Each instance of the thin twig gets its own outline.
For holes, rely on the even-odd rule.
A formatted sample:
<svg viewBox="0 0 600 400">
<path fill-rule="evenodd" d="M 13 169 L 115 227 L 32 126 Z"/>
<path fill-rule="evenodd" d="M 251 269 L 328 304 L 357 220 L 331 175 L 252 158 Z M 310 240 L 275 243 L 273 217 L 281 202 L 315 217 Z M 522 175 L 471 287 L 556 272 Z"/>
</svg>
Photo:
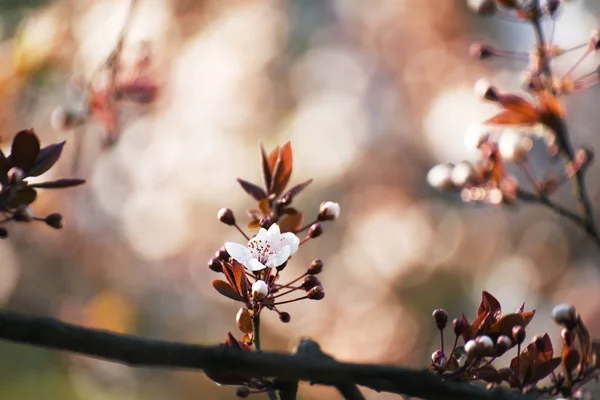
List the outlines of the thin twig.
<svg viewBox="0 0 600 400">
<path fill-rule="evenodd" d="M 233 373 L 251 377 L 273 377 L 283 381 L 303 381 L 332 386 L 356 384 L 376 390 L 435 400 L 521 400 L 533 398 L 500 387 L 489 391 L 482 385 L 446 381 L 427 370 L 414 370 L 388 365 L 345 363 L 334 360 L 269 352 L 248 352 L 222 346 L 200 346 L 145 338 L 80 327 L 49 318 L 29 316 L 0 310 L 0 339 L 41 347 L 72 352 L 132 366 L 206 370 Z"/>
</svg>

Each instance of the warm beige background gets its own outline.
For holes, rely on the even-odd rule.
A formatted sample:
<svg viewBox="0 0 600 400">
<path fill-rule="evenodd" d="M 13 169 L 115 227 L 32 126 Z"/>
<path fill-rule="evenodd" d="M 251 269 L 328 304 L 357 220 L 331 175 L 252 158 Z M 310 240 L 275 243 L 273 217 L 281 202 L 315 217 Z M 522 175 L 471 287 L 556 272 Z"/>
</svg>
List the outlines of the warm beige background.
<svg viewBox="0 0 600 400">
<path fill-rule="evenodd" d="M 467 49 L 472 40 L 485 40 L 504 48 L 527 50 L 533 40 L 530 27 L 472 15 L 461 0 L 203 0 L 141 0 L 129 40 L 150 39 L 154 45 L 156 76 L 163 86 L 161 99 L 146 111 L 131 106 L 120 143 L 111 151 L 100 151 L 101 128 L 93 123 L 80 132 L 54 133 L 49 124 L 50 112 L 65 101 L 64 83 L 74 70 L 89 76 L 113 46 L 127 8 L 126 0 L 61 0 L 41 5 L 25 14 L 10 1 L 2 2 L 1 76 L 10 77 L 17 67 L 23 80 L 6 79 L 0 92 L 3 144 L 20 128 L 35 127 L 44 143 L 68 139 L 65 155 L 53 174 L 69 175 L 76 133 L 83 138 L 83 165 L 79 173 L 90 181 L 84 189 L 44 193 L 34 208 L 40 216 L 57 210 L 65 215 L 66 227 L 60 233 L 44 226 L 11 226 L 11 238 L 0 243 L 0 297 L 5 308 L 158 338 L 201 343 L 219 343 L 228 329 L 235 332 L 235 305 L 218 295 L 209 284 L 217 276 L 206 268 L 206 261 L 225 240 L 239 240 L 239 234 L 216 221 L 215 212 L 224 205 L 235 209 L 240 220 L 252 203 L 234 181 L 237 176 L 256 181 L 260 178 L 257 145 L 261 139 L 270 148 L 291 139 L 296 159 L 293 183 L 315 177 L 311 188 L 296 201 L 311 216 L 323 200 L 339 201 L 343 218 L 327 227 L 324 237 L 303 247 L 285 272 L 292 277 L 317 257 L 325 259 L 325 300 L 289 305 L 292 321 L 284 326 L 273 314 L 264 317 L 264 349 L 291 350 L 302 336 L 311 336 L 339 360 L 425 366 L 438 341 L 430 315 L 432 308 L 446 307 L 453 318 L 463 312 L 472 319 L 482 290 L 492 291 L 511 312 L 523 302 L 539 311 L 528 332 L 530 336 L 547 331 L 557 340 L 559 332 L 548 317 L 554 303 L 573 301 L 595 335 L 600 335 L 600 251 L 567 221 L 560 220 L 541 207 L 525 206 L 512 211 L 461 204 L 457 196 L 436 193 L 425 184 L 425 173 L 435 163 L 476 157 L 465 149 L 462 136 L 466 128 L 492 114 L 495 107 L 478 102 L 471 90 L 478 77 L 487 77 L 504 90 L 518 89 L 522 63 L 514 61 L 480 62 L 469 59 Z M 234 399 L 234 388 L 219 388 L 199 373 L 135 369 L 0 342 L 0 397 L 4 399 L 91 400 Z M 574 144 L 599 145 L 599 89 L 570 97 L 567 103 Z M 556 31 L 557 42 L 567 46 L 582 43 L 598 24 L 599 4 L 581 0 L 568 3 Z M 300 390 L 304 399 L 338 398 L 330 389 L 305 385 Z M 596 208 L 600 212 L 597 164 L 592 166 L 588 180 Z M 24 14 L 25 38 L 15 42 L 11 32 Z M 592 56 L 580 71 L 591 71 L 598 62 Z M 559 195 L 572 206 L 569 189 Z M 392 396 L 369 393 L 370 398 L 386 399 Z M 555 66 L 565 72 L 569 62 Z M 541 174 L 542 161 L 533 163 Z"/>
</svg>

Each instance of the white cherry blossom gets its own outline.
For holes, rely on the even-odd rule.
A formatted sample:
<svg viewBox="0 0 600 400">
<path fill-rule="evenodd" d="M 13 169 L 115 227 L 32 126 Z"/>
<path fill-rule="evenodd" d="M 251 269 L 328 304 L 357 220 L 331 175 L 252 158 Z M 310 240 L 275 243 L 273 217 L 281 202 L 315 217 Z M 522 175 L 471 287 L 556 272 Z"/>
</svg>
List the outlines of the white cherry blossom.
<svg viewBox="0 0 600 400">
<path fill-rule="evenodd" d="M 267 268 L 274 268 L 279 266 L 286 262 L 298 249 L 300 241 L 298 237 L 292 233 L 281 233 L 278 224 L 272 224 L 268 231 L 262 227 L 258 234 L 249 241 L 247 245 L 231 242 L 225 242 L 225 248 L 231 257 L 246 267 L 249 271 L 258 271 Z"/>
</svg>

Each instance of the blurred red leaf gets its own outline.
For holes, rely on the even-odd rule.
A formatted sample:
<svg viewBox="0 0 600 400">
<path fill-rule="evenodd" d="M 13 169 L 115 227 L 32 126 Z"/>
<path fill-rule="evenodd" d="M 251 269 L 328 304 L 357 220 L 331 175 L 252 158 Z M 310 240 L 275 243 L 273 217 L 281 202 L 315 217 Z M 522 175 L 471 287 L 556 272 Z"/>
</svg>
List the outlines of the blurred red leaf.
<svg viewBox="0 0 600 400">
<path fill-rule="evenodd" d="M 525 325 L 523 326 L 527 326 L 531 321 L 535 315 L 536 310 L 535 309 L 530 311 L 524 312 L 522 313 L 523 319 L 524 317 Z"/>
<path fill-rule="evenodd" d="M 272 177 L 273 173 L 275 166 L 279 158 L 279 154 L 280 148 L 281 147 L 277 146 L 271 152 L 268 157 L 268 163 L 271 174 Z M 271 186 L 270 184 L 268 188 L 272 187 Z"/>
<path fill-rule="evenodd" d="M 1 150 L 0 151 L 0 184 L 1 182 L 3 186 L 8 184 L 8 172 L 10 168 L 10 163 L 9 161 Z"/>
<path fill-rule="evenodd" d="M 270 165 L 269 160 L 266 154 L 264 147 L 261 142 L 260 146 L 261 160 L 261 165 L 262 173 L 264 184 L 266 189 L 270 188 L 271 184 L 272 173 L 272 169 Z"/>
<path fill-rule="evenodd" d="M 290 189 L 282 196 L 282 200 L 287 204 L 288 204 L 302 191 L 310 184 L 311 184 L 313 180 L 312 178 L 302 183 L 298 184 L 294 186 Z"/>
<path fill-rule="evenodd" d="M 45 189 L 57 189 L 71 187 L 80 185 L 86 182 L 85 180 L 79 179 L 61 179 L 54 181 L 45 182 L 30 184 L 29 186 L 34 188 Z"/>
<path fill-rule="evenodd" d="M 247 181 L 240 178 L 237 178 L 238 183 L 239 183 L 246 193 L 247 193 L 255 199 L 255 200 L 260 201 L 266 198 L 268 196 L 267 195 L 264 190 L 260 187 L 252 183 Z"/>
<path fill-rule="evenodd" d="M 288 232 L 292 232 L 294 233 L 301 229 L 303 225 L 304 218 L 302 213 L 295 213 L 297 214 L 287 215 L 280 219 L 278 224 L 282 233 Z"/>
<path fill-rule="evenodd" d="M 38 176 L 46 172 L 56 163 L 59 158 L 61 154 L 66 141 L 64 141 L 59 143 L 50 145 L 45 147 L 40 150 L 38 155 L 34 166 L 29 172 L 28 176 Z"/>
<path fill-rule="evenodd" d="M 525 321 L 523 315 L 518 313 L 508 314 L 503 316 L 496 322 L 491 326 L 490 331 L 494 333 L 498 332 L 499 333 L 511 336 L 513 327 L 518 325 L 525 326 Z"/>
<path fill-rule="evenodd" d="M 243 299 L 234 289 L 231 285 L 224 281 L 220 280 L 214 280 L 212 283 L 213 287 L 222 295 L 233 300 L 238 301 L 243 301 Z"/>
<path fill-rule="evenodd" d="M 539 118 L 536 115 L 535 119 L 528 115 L 519 114 L 508 110 L 506 110 L 499 113 L 485 121 L 484 120 L 484 124 L 497 125 L 525 125 L 529 126 L 539 122 Z"/>
</svg>

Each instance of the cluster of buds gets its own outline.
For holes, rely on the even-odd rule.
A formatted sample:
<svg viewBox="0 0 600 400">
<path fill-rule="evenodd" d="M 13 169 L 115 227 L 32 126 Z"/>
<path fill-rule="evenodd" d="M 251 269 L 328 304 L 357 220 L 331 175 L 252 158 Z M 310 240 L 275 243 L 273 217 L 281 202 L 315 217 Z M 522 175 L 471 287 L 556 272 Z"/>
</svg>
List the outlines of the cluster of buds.
<svg viewBox="0 0 600 400">
<path fill-rule="evenodd" d="M 322 202 L 313 221 L 305 225 L 303 213 L 292 206 L 293 199 L 311 183 L 312 179 L 286 190 L 292 171 L 293 161 L 292 149 L 289 142 L 267 154 L 261 145 L 261 162 L 264 187 L 238 178 L 239 185 L 258 203 L 258 208 L 247 211 L 250 218 L 248 229 L 258 231 L 253 237 L 249 236 L 239 224 L 233 210 L 225 208 L 218 211 L 217 218 L 224 224 L 234 227 L 244 236 L 246 243 L 226 242 L 208 263 L 209 269 L 224 274 L 226 280 L 213 280 L 213 286 L 221 295 L 243 304 L 236 315 L 236 325 L 243 335 L 239 341 L 247 349 L 260 350 L 259 316 L 263 310 L 269 310 L 277 313 L 281 322 L 288 323 L 292 319 L 288 312 L 279 309 L 283 305 L 303 300 L 323 300 L 325 293 L 322 284 L 317 276 L 324 268 L 323 260 L 315 259 L 298 277 L 282 282 L 283 271 L 291 258 L 303 244 L 323 234 L 323 222 L 336 220 L 340 214 L 340 205 L 330 201 Z M 241 385 L 237 396 L 244 397 L 249 394 L 272 390 L 273 382 L 262 379 L 255 382 L 242 382 L 230 383 Z"/>
<path fill-rule="evenodd" d="M 550 375 L 553 386 L 542 390 L 551 394 L 570 395 L 581 390 L 580 386 L 594 375 L 600 346 L 591 340 L 589 333 L 572 305 L 562 304 L 555 307 L 552 314 L 555 321 L 562 326 L 563 351 L 561 357 L 554 357 L 554 350 L 548 334 L 535 336 L 526 344 L 526 327 L 534 317 L 536 310 L 524 311 L 524 304 L 514 313 L 502 315 L 501 305 L 495 297 L 484 290 L 475 320 L 470 324 L 464 314 L 452 321 L 454 344 L 449 353 L 444 350 L 444 331 L 448 324 L 448 313 L 443 309 L 434 310 L 433 319 L 440 333 L 441 347 L 432 354 L 430 369 L 448 379 L 461 380 L 481 380 L 493 386 L 505 383 L 512 388 L 531 393 L 539 389 L 535 384 Z M 511 361 L 509 367 L 497 368 L 492 363 L 515 347 L 517 354 Z M 575 337 L 579 340 L 583 355 L 575 348 Z M 465 345 L 458 347 L 458 342 L 461 337 Z M 554 372 L 561 365 L 563 372 Z M 577 376 L 572 372 L 577 370 Z"/>
<path fill-rule="evenodd" d="M 11 221 L 24 222 L 41 221 L 56 229 L 63 228 L 63 217 L 57 213 L 53 213 L 45 217 L 35 217 L 31 204 L 37 199 L 37 189 L 57 189 L 66 188 L 82 184 L 86 181 L 78 179 L 61 179 L 54 181 L 35 183 L 29 183 L 26 178 L 39 176 L 48 171 L 58 160 L 62 152 L 65 142 L 54 144 L 41 148 L 40 143 L 34 131 L 30 129 L 21 131 L 16 134 L 12 142 L 10 155 L 6 156 L 0 150 L 0 208 L 3 218 L 0 223 L 5 223 Z M 0 238 L 5 238 L 9 235 L 5 227 L 0 226 Z"/>
<path fill-rule="evenodd" d="M 122 56 L 121 47 L 117 48 L 89 83 L 77 76 L 73 77 L 67 84 L 68 93 L 73 97 L 72 104 L 62 107 L 56 107 L 51 116 L 51 125 L 57 131 L 69 130 L 87 123 L 91 117 L 103 126 L 106 132 L 105 145 L 113 145 L 118 138 L 119 128 L 119 117 L 118 106 L 123 102 L 129 102 L 140 105 L 145 105 L 154 102 L 157 97 L 159 88 L 155 78 L 151 72 L 152 60 L 149 42 L 141 41 L 133 51 L 126 54 L 133 54 L 132 60 L 125 60 Z"/>
</svg>

